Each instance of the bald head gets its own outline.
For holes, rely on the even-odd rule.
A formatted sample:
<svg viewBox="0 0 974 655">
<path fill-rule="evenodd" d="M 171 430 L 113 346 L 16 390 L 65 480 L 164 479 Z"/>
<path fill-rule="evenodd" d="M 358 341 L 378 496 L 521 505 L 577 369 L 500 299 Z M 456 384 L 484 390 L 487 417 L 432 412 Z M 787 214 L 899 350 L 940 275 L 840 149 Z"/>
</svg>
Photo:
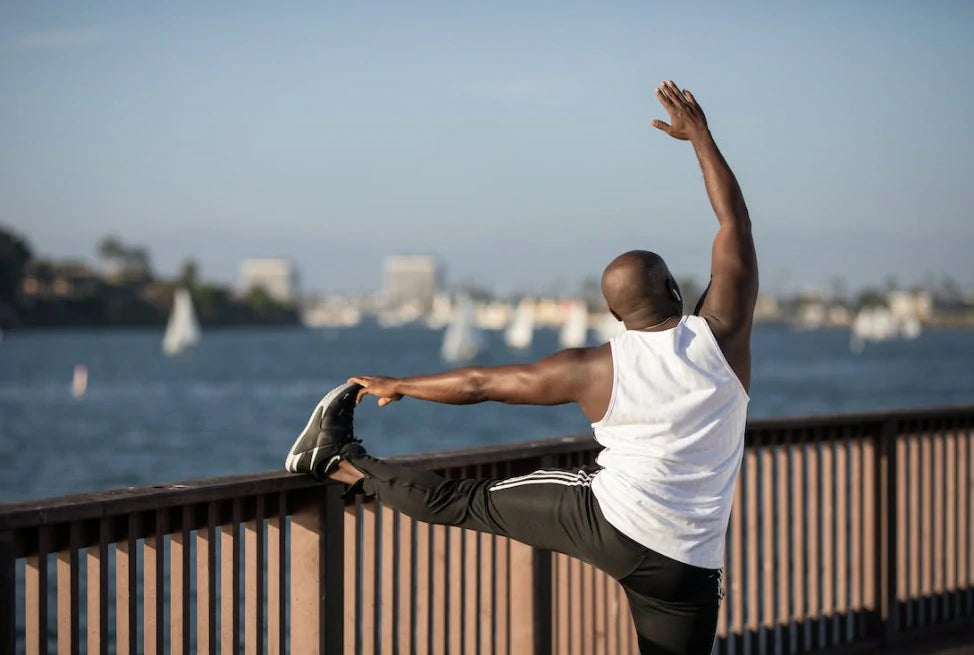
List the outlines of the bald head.
<svg viewBox="0 0 974 655">
<path fill-rule="evenodd" d="M 634 250 L 619 255 L 608 265 L 603 273 L 601 283 L 602 291 L 611 311 L 631 329 L 642 327 L 639 323 L 656 322 L 669 316 L 682 314 L 682 299 L 679 289 L 664 260 L 657 254 L 642 250 Z"/>
</svg>

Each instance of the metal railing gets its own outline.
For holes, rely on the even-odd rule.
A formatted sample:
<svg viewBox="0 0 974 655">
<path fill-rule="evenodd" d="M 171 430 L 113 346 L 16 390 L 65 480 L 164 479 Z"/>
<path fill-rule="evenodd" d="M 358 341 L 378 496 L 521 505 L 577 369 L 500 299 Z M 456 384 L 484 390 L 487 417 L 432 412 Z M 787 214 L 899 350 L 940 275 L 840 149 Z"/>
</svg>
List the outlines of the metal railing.
<svg viewBox="0 0 974 655">
<path fill-rule="evenodd" d="M 0 652 L 59 653 L 362 653 L 635 653 L 637 648 L 623 593 L 615 581 L 582 562 L 493 536 L 417 522 L 373 501 L 343 501 L 340 486 L 273 472 L 0 505 Z M 947 628 L 974 624 L 974 407 L 751 422 L 729 528 L 717 648 L 720 653 L 836 652 L 849 647 L 888 643 Z M 598 451 L 590 437 L 585 436 L 397 459 L 456 476 L 508 477 L 541 468 L 589 465 Z"/>
</svg>

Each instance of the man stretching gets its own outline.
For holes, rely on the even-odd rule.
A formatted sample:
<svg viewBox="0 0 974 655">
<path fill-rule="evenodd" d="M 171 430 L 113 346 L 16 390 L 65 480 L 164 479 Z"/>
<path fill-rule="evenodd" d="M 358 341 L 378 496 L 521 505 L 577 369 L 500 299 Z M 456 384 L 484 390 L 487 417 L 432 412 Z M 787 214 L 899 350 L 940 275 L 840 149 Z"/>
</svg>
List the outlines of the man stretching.
<svg viewBox="0 0 974 655">
<path fill-rule="evenodd" d="M 497 534 L 584 560 L 617 579 L 626 592 L 642 653 L 710 654 L 715 634 L 726 529 L 742 454 L 750 372 L 750 335 L 758 285 L 756 259 L 748 213 L 739 185 L 713 140 L 695 96 L 667 80 L 654 91 L 671 119 L 652 124 L 675 139 L 691 141 L 720 227 L 713 245 L 710 283 L 692 315 L 684 315 L 681 292 L 663 260 L 654 253 L 636 250 L 617 256 L 604 271 L 600 285 L 611 313 L 625 324 L 626 331 L 601 347 L 564 350 L 532 364 L 491 367 L 469 367 L 429 376 L 406 378 L 358 376 L 324 396 L 288 455 L 285 468 L 357 486 L 414 519 Z M 592 422 L 595 438 L 602 447 L 597 470 L 542 470 L 515 478 L 447 480 L 430 471 L 392 464 L 369 456 L 351 431 L 355 404 L 371 393 L 382 407 L 405 396 L 442 403 L 471 404 L 489 400 L 515 404 L 552 405 L 575 402 Z"/>
</svg>

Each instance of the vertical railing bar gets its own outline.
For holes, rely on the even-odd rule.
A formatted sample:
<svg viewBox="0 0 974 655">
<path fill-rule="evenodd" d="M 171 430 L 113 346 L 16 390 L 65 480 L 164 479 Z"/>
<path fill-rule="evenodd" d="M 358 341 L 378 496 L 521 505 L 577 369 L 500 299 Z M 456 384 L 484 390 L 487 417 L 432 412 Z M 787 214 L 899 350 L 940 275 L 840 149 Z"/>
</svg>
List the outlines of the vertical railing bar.
<svg viewBox="0 0 974 655">
<path fill-rule="evenodd" d="M 279 492 L 276 496 L 268 496 L 272 500 L 270 509 L 267 513 L 267 549 L 265 557 L 267 563 L 266 582 L 266 611 L 267 652 L 271 655 L 284 655 L 280 636 L 285 630 L 280 612 L 285 598 L 281 590 L 281 581 L 286 575 L 281 559 L 284 549 L 280 537 L 284 529 L 284 518 L 281 505 L 283 492 Z"/>
<path fill-rule="evenodd" d="M 70 621 L 70 651 L 72 655 L 80 654 L 80 617 L 81 613 L 80 586 L 81 569 L 80 562 L 80 554 L 82 539 L 82 523 L 74 521 L 70 524 L 69 540 L 70 562 L 70 577 L 71 611 L 72 615 Z"/>
<path fill-rule="evenodd" d="M 56 556 L 57 620 L 57 653 L 76 655 L 79 650 L 79 626 L 80 618 L 78 594 L 79 563 L 78 550 L 80 546 L 80 526 L 75 522 L 68 523 L 69 542 L 65 548 L 58 551 Z"/>
<path fill-rule="evenodd" d="M 398 564 L 398 571 L 396 577 L 397 601 L 397 634 L 396 645 L 398 650 L 393 651 L 396 655 L 413 653 L 415 648 L 415 614 L 413 600 L 417 582 L 415 578 L 416 564 L 416 552 L 414 540 L 414 520 L 407 516 L 397 513 L 397 526 L 398 552 L 396 560 Z"/>
<path fill-rule="evenodd" d="M 533 548 L 532 559 L 533 617 L 535 624 L 533 650 L 534 655 L 548 655 L 552 654 L 553 626 L 553 595 L 554 591 L 552 569 L 554 556 L 552 552 Z M 553 456 L 547 455 L 542 457 L 538 463 L 538 469 L 547 469 L 554 468 L 557 464 Z"/>
<path fill-rule="evenodd" d="M 972 495 L 974 491 L 974 428 L 974 423 L 969 418 L 965 423 L 965 435 L 967 458 L 967 479 L 965 483 L 965 497 L 967 501 L 968 512 L 967 523 L 968 532 L 967 537 L 967 566 L 968 580 L 966 598 L 966 611 L 968 617 L 974 616 L 974 499 Z"/>
<path fill-rule="evenodd" d="M 775 487 L 774 448 L 770 439 L 762 444 L 760 451 L 761 518 L 762 548 L 763 553 L 761 566 L 762 582 L 762 617 L 761 640 L 765 642 L 774 639 L 776 610 L 775 578 L 777 570 L 775 559 L 774 502 Z"/>
<path fill-rule="evenodd" d="M 189 639 L 192 610 L 190 603 L 190 558 L 191 554 L 190 533 L 193 517 L 191 504 L 173 510 L 178 512 L 179 532 L 172 532 L 170 540 L 169 583 L 170 599 L 169 618 L 170 652 L 179 655 L 190 655 L 190 643 Z M 167 526 L 166 533 L 169 533 L 172 526 Z"/>
<path fill-rule="evenodd" d="M 920 448 L 918 432 L 911 430 L 907 432 L 908 445 L 907 449 L 908 469 L 907 479 L 903 480 L 908 492 L 908 502 L 904 510 L 907 514 L 908 532 L 908 545 L 911 556 L 907 563 L 908 575 L 907 590 L 909 613 L 909 626 L 914 629 L 919 622 L 920 570 L 920 495 L 921 491 L 920 476 Z"/>
<path fill-rule="evenodd" d="M 957 460 L 957 515 L 958 527 L 957 531 L 958 577 L 957 612 L 960 617 L 968 614 L 969 610 L 967 603 L 967 590 L 971 586 L 968 577 L 967 555 L 969 546 L 968 537 L 968 504 L 970 500 L 969 495 L 971 490 L 968 481 L 968 459 L 967 443 L 961 420 L 955 419 L 954 426 L 958 447 Z"/>
<path fill-rule="evenodd" d="M 497 639 L 495 646 L 496 652 L 500 655 L 510 653 L 511 642 L 510 587 L 510 540 L 506 538 L 496 537 L 494 541 L 495 555 L 495 583 L 496 587 L 494 595 L 495 620 Z"/>
<path fill-rule="evenodd" d="M 142 580 L 142 637 L 140 651 L 143 655 L 164 655 L 157 647 L 156 636 L 159 632 L 160 628 L 156 615 L 156 602 L 160 595 L 157 587 L 161 582 L 155 564 L 155 555 L 159 552 L 158 541 L 158 535 L 154 521 L 146 520 L 146 528 L 142 544 L 142 559 L 143 563 Z"/>
<path fill-rule="evenodd" d="M 785 650 L 790 650 L 790 605 L 791 583 L 789 537 L 790 522 L 796 519 L 790 512 L 789 460 L 790 440 L 786 437 L 779 441 L 775 455 L 775 492 L 774 496 L 775 510 L 774 514 L 777 527 L 776 543 L 777 563 L 777 622 L 780 627 Z"/>
<path fill-rule="evenodd" d="M 414 647 L 414 653 L 428 653 L 431 649 L 431 619 L 430 602 L 432 589 L 431 584 L 430 568 L 432 543 L 430 538 L 432 526 L 423 522 L 413 521 L 414 542 L 414 561 L 415 593 L 413 601 L 413 610 L 415 617 L 415 629 L 413 633 Z"/>
<path fill-rule="evenodd" d="M 896 444 L 898 429 L 896 419 L 887 419 L 883 424 L 880 439 L 880 446 L 877 450 L 876 465 L 877 497 L 880 501 L 880 536 L 877 546 L 877 561 L 880 567 L 880 571 L 876 581 L 877 585 L 876 594 L 881 611 L 880 616 L 884 623 L 882 634 L 882 641 L 884 645 L 895 643 L 899 627 L 898 614 L 896 604 L 897 573 L 894 558 L 896 551 L 898 510 L 897 503 L 897 453 Z"/>
<path fill-rule="evenodd" d="M 343 489 L 341 485 L 332 483 L 325 486 L 324 495 L 323 538 L 319 539 L 320 545 L 319 558 L 322 563 L 324 579 L 324 624 L 323 653 L 342 653 L 345 638 L 343 613 L 345 581 L 344 541 L 344 506 Z"/>
<path fill-rule="evenodd" d="M 447 569 L 445 547 L 446 527 L 434 525 L 431 528 L 431 572 L 432 586 L 430 590 L 430 597 L 431 647 L 430 652 L 434 655 L 443 655 L 446 651 L 446 631 L 445 627 L 446 611 Z"/>
<path fill-rule="evenodd" d="M 836 554 L 835 565 L 836 602 L 834 615 L 835 619 L 832 623 L 834 644 L 841 644 L 845 642 L 845 622 L 848 610 L 848 507 L 849 503 L 848 490 L 848 459 L 849 443 L 847 429 L 843 429 L 836 437 L 835 464 L 836 531 L 835 550 Z"/>
<path fill-rule="evenodd" d="M 479 621 L 479 574 L 479 534 L 470 530 L 463 530 L 464 548 L 464 624 L 464 651 L 469 654 L 476 655 L 479 644 L 479 633 L 478 629 Z"/>
<path fill-rule="evenodd" d="M 145 621 L 148 621 L 148 616 L 153 612 L 155 619 L 155 652 L 161 655 L 165 654 L 165 590 L 167 577 L 165 571 L 165 555 L 166 535 L 169 530 L 168 514 L 166 510 L 158 509 L 155 514 L 154 536 L 155 544 L 155 560 L 152 564 L 145 562 L 146 570 L 150 565 L 154 566 L 155 572 L 156 587 L 153 609 L 145 605 L 144 610 Z"/>
<path fill-rule="evenodd" d="M 98 635 L 97 652 L 101 655 L 108 655 L 109 629 L 109 600 L 110 596 L 109 581 L 109 546 L 111 539 L 111 520 L 107 517 L 102 517 L 99 522 L 98 563 L 98 590 L 99 595 L 97 604 L 98 620 Z M 89 655 L 95 655 L 96 649 L 91 647 L 91 642 L 89 637 Z M 92 604 L 89 604 L 88 622 L 91 621 Z M 87 565 L 91 565 L 90 558 Z"/>
<path fill-rule="evenodd" d="M 383 504 L 379 513 L 379 538 L 376 544 L 379 548 L 379 576 L 376 582 L 383 601 L 378 613 L 379 640 L 382 645 L 382 653 L 392 653 L 396 638 L 395 612 L 396 608 L 396 578 L 395 574 L 396 536 L 396 521 L 395 510 L 387 505 Z"/>
<path fill-rule="evenodd" d="M 925 485 L 924 489 L 925 543 L 924 565 L 925 564 L 926 589 L 923 594 L 923 619 L 925 627 L 930 627 L 934 622 L 936 614 L 935 586 L 936 570 L 936 507 L 935 440 L 934 436 L 931 432 L 929 423 L 925 421 L 917 421 L 917 429 L 922 433 L 922 446 L 926 449 L 925 456 Z"/>
<path fill-rule="evenodd" d="M 285 655 L 287 651 L 287 638 L 289 623 L 289 616 L 287 600 L 289 592 L 288 585 L 290 566 L 290 554 L 287 545 L 288 533 L 289 499 L 287 492 L 281 491 L 278 496 L 278 515 L 279 519 L 278 542 L 279 559 L 278 590 L 279 602 L 277 616 L 279 630 L 278 635 L 278 650 L 276 655 Z"/>
<path fill-rule="evenodd" d="M 360 625 L 361 635 L 361 649 L 363 654 L 369 655 L 375 652 L 377 641 L 376 628 L 377 630 L 376 605 L 377 598 L 376 587 L 378 577 L 376 569 L 377 561 L 376 553 L 378 541 L 377 528 L 378 520 L 377 501 L 371 500 L 363 503 L 359 517 L 361 528 L 361 539 L 357 546 L 359 550 L 359 568 L 361 577 L 360 598 L 357 619 Z"/>
<path fill-rule="evenodd" d="M 957 588 L 956 543 L 957 522 L 956 518 L 957 480 L 957 459 L 956 436 L 954 430 L 945 422 L 943 428 L 945 432 L 944 456 L 946 472 L 944 482 L 945 508 L 945 564 L 943 606 L 944 618 L 948 622 L 954 619 L 955 613 L 954 602 Z"/>
<path fill-rule="evenodd" d="M 463 570 L 464 548 L 462 530 L 456 527 L 451 527 L 447 529 L 447 542 L 448 598 L 446 608 L 447 652 L 451 654 L 463 652 L 463 619 L 464 615 Z"/>
<path fill-rule="evenodd" d="M 941 423 L 937 421 L 929 421 L 928 428 L 933 444 L 934 465 L 933 484 L 934 509 L 933 560 L 934 573 L 933 578 L 933 595 L 931 602 L 933 611 L 932 620 L 935 624 L 943 621 L 944 577 L 945 564 L 944 557 L 945 526 L 944 513 L 945 474 L 944 465 L 944 437 Z"/>
<path fill-rule="evenodd" d="M 896 466 L 896 478 L 899 482 L 895 490 L 897 514 L 896 518 L 897 541 L 897 549 L 892 552 L 893 564 L 897 574 L 897 586 L 894 607 L 899 616 L 899 625 L 902 630 L 907 623 L 906 610 L 908 603 L 908 568 L 909 552 L 907 548 L 909 520 L 905 513 L 909 503 L 909 498 L 907 492 L 907 478 L 908 456 L 907 449 L 908 431 L 894 435 L 894 447 L 897 455 Z"/>
<path fill-rule="evenodd" d="M 205 528 L 197 531 L 197 633 L 197 648 L 200 653 L 216 655 L 217 639 L 217 572 L 216 568 L 217 552 L 217 526 L 219 522 L 219 507 L 216 501 L 207 504 L 207 520 Z"/>
<path fill-rule="evenodd" d="M 862 465 L 863 525 L 863 550 L 862 554 L 863 576 L 864 630 L 868 631 L 868 637 L 880 638 L 880 608 L 876 592 L 879 563 L 876 558 L 879 536 L 879 531 L 877 506 L 879 501 L 876 495 L 879 484 L 876 480 L 877 462 L 879 455 L 876 435 L 869 433 L 862 435 L 863 449 Z"/>
<path fill-rule="evenodd" d="M 27 557 L 25 577 L 25 596 L 26 630 L 25 641 L 27 655 L 46 655 L 48 648 L 47 636 L 48 632 L 48 604 L 47 559 L 50 546 L 49 527 L 41 525 L 36 529 L 37 545 L 35 554 Z"/>
<path fill-rule="evenodd" d="M 807 508 L 804 498 L 805 481 L 806 445 L 803 438 L 799 437 L 794 440 L 791 450 L 792 531 L 791 552 L 793 558 L 792 579 L 792 610 L 795 641 L 801 650 L 803 646 L 805 611 L 805 532 L 804 528 Z"/>
<path fill-rule="evenodd" d="M 389 604 L 389 624 L 390 646 L 388 652 L 392 655 L 399 655 L 400 634 L 399 630 L 400 620 L 400 574 L 401 530 L 400 525 L 401 517 L 398 511 L 390 507 L 386 538 L 391 541 L 389 557 L 390 566 L 384 575 L 389 579 L 387 583 L 390 591 Z"/>
<path fill-rule="evenodd" d="M 835 438 L 827 433 L 821 443 L 821 467 L 822 499 L 821 503 L 822 529 L 822 617 L 819 623 L 819 643 L 823 646 L 831 645 L 829 628 L 835 613 L 835 524 L 836 520 L 834 486 L 835 482 L 834 459 Z"/>
<path fill-rule="evenodd" d="M 116 613 L 124 611 L 127 622 L 127 640 L 125 644 L 130 655 L 137 655 L 139 651 L 138 628 L 140 624 L 138 613 L 138 536 L 141 524 L 139 512 L 132 512 L 128 515 L 127 526 L 127 532 L 125 537 L 126 569 L 125 580 L 121 579 L 121 575 L 116 575 L 116 586 L 125 590 L 124 598 L 117 598 L 116 607 Z M 117 601 L 123 601 L 125 606 L 124 610 L 119 607 L 123 603 Z M 127 650 L 119 646 L 118 651 Z M 118 561 L 118 552 L 115 557 Z"/>
<path fill-rule="evenodd" d="M 852 639 L 857 641 L 860 636 L 859 631 L 859 619 L 862 615 L 864 608 L 862 592 L 863 562 L 863 552 L 862 537 L 863 533 L 862 510 L 863 499 L 862 488 L 860 484 L 862 467 L 862 442 L 860 433 L 854 432 L 851 437 L 851 447 L 849 469 L 849 485 L 851 500 L 850 521 L 851 533 L 850 537 L 851 547 L 850 557 L 851 571 L 851 578 L 850 583 L 851 589 L 850 600 L 852 611 Z"/>
<path fill-rule="evenodd" d="M 184 505 L 181 510 L 182 517 L 181 530 L 183 549 L 182 570 L 181 574 L 182 584 L 180 603 L 182 607 L 183 618 L 182 631 L 178 637 L 182 645 L 182 652 L 187 655 L 191 652 L 192 618 L 195 614 L 192 605 L 192 582 L 191 578 L 192 566 L 191 558 L 192 554 L 192 531 L 195 513 L 193 505 Z M 171 644 L 175 643 L 176 635 L 171 635 Z"/>
<path fill-rule="evenodd" d="M 583 655 L 584 650 L 582 641 L 583 637 L 582 620 L 583 619 L 581 597 L 582 599 L 581 580 L 583 574 L 582 563 L 577 558 L 567 558 L 569 563 L 570 581 L 570 590 L 569 599 L 571 610 L 570 614 L 571 628 L 571 655 Z"/>
<path fill-rule="evenodd" d="M 242 499 L 238 497 L 232 500 L 231 509 L 231 524 L 223 526 L 223 550 L 221 554 L 221 584 L 223 593 L 221 597 L 222 616 L 224 621 L 229 618 L 230 652 L 235 655 L 241 652 L 240 642 L 241 622 L 240 604 L 241 600 L 241 543 Z M 225 654 L 228 650 L 222 641 L 228 634 L 227 625 L 221 625 L 221 648 Z M 230 608 L 228 613 L 225 604 L 229 600 Z M 229 553 L 231 562 L 226 562 Z"/>
<path fill-rule="evenodd" d="M 571 624 L 569 612 L 570 608 L 568 581 L 569 574 L 568 569 L 567 556 L 558 553 L 554 557 L 553 570 L 553 609 L 555 628 L 553 638 L 553 650 L 559 653 L 567 653 L 570 645 L 570 638 L 569 633 Z"/>
<path fill-rule="evenodd" d="M 264 495 L 257 495 L 255 509 L 256 533 L 256 549 L 254 566 L 256 566 L 256 613 L 254 631 L 256 635 L 256 655 L 265 655 L 265 640 L 266 618 L 265 614 L 266 562 L 265 542 L 266 536 L 266 500 Z"/>
<path fill-rule="evenodd" d="M 821 599 L 820 595 L 821 583 L 821 507 L 819 501 L 820 469 L 818 433 L 813 431 L 811 440 L 807 446 L 807 472 L 806 487 L 808 511 L 807 540 L 808 552 L 807 565 L 808 569 L 807 578 L 808 595 L 807 614 L 810 621 L 806 621 L 807 631 L 804 642 L 807 647 L 814 647 L 816 643 L 815 638 L 818 633 L 817 627 L 821 617 Z"/>
<path fill-rule="evenodd" d="M 9 531 L 2 531 L 0 535 L 0 597 L 3 601 L 0 605 L 0 650 L 14 654 L 16 645 L 16 601 L 17 597 L 16 580 L 16 566 L 17 562 L 13 555 L 13 534 Z"/>
<path fill-rule="evenodd" d="M 253 499 L 253 517 L 247 520 L 244 529 L 244 616 L 243 620 L 244 642 L 244 652 L 248 655 L 263 655 L 264 633 L 263 617 L 264 609 L 264 533 L 265 501 L 263 495 L 259 494 Z"/>
</svg>

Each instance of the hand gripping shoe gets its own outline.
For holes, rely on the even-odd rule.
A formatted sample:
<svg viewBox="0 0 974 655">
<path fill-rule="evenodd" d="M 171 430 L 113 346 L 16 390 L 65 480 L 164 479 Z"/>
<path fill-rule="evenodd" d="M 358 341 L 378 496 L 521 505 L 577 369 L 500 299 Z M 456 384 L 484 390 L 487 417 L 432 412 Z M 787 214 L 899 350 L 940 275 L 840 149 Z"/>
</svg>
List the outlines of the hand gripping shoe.
<svg viewBox="0 0 974 655">
<path fill-rule="evenodd" d="M 345 383 L 326 394 L 317 405 L 304 429 L 296 439 L 286 457 L 285 468 L 288 472 L 309 474 L 319 480 L 323 480 L 338 467 L 339 462 L 349 453 L 362 454 L 365 450 L 354 436 L 353 427 L 354 412 L 358 391 L 363 387 L 354 383 Z"/>
</svg>

